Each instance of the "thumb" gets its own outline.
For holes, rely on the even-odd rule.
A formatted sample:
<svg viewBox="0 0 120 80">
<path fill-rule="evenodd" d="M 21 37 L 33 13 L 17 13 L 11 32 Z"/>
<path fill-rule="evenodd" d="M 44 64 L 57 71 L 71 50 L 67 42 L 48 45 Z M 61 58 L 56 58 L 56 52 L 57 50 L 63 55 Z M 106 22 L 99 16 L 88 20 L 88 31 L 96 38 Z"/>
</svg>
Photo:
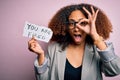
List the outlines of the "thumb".
<svg viewBox="0 0 120 80">
<path fill-rule="evenodd" d="M 91 33 L 90 32 L 90 26 L 88 25 L 84 26 L 78 25 L 80 24 L 76 24 L 76 25 L 79 29 L 83 31 L 87 34 Z"/>
<path fill-rule="evenodd" d="M 82 25 L 77 24 L 76 25 L 79 29 L 84 31 L 84 27 L 80 26 Z"/>
</svg>

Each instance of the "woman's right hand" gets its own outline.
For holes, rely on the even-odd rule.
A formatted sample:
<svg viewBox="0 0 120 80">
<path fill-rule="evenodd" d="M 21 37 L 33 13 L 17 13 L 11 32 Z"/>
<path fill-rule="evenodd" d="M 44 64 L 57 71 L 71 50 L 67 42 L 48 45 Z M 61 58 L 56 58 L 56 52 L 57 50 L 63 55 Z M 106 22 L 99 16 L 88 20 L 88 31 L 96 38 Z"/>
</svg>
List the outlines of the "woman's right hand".
<svg viewBox="0 0 120 80">
<path fill-rule="evenodd" d="M 28 41 L 28 48 L 30 51 L 35 53 L 39 55 L 44 55 L 44 51 L 39 44 L 35 38 L 33 37 L 32 39 Z"/>
<path fill-rule="evenodd" d="M 41 65 L 43 64 L 45 59 L 44 52 L 44 51 L 39 44 L 35 38 L 33 37 L 32 39 L 28 41 L 28 49 L 33 52 L 37 54 L 38 56 L 38 64 Z"/>
</svg>

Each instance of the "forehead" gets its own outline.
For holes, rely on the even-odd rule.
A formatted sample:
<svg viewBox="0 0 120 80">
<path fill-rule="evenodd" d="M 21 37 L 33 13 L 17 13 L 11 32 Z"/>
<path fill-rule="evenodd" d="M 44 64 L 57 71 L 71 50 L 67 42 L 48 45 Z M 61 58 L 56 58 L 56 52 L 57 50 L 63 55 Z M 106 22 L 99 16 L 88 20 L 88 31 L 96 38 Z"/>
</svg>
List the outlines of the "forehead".
<svg viewBox="0 0 120 80">
<path fill-rule="evenodd" d="M 84 14 L 79 10 L 76 10 L 72 12 L 69 17 L 69 21 L 71 19 L 77 21 L 83 18 L 86 18 Z"/>
</svg>

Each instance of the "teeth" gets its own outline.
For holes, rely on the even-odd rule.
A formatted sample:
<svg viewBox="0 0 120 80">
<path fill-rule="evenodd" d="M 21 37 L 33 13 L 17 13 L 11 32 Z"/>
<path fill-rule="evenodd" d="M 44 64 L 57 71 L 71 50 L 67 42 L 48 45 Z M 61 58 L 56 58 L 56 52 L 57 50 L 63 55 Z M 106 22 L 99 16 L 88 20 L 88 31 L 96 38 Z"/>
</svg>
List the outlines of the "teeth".
<svg viewBox="0 0 120 80">
<path fill-rule="evenodd" d="M 79 35 L 74 34 L 76 35 L 73 36 L 77 37 L 81 37 L 80 33 Z"/>
</svg>

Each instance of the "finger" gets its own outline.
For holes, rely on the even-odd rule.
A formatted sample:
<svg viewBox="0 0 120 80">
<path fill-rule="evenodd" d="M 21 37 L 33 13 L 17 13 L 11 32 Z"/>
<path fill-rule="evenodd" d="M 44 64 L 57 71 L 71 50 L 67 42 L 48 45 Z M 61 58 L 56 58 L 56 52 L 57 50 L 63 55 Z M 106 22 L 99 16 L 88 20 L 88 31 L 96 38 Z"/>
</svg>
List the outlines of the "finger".
<svg viewBox="0 0 120 80">
<path fill-rule="evenodd" d="M 36 43 L 32 43 L 31 46 L 31 48 L 35 48 L 36 47 Z"/>
<path fill-rule="evenodd" d="M 83 31 L 87 34 L 91 33 L 90 32 L 90 26 L 89 25 L 83 26 L 85 27 L 78 25 L 80 24 L 77 24 L 78 28 Z"/>
<path fill-rule="evenodd" d="M 91 17 L 91 14 L 84 6 L 83 9 L 88 15 L 88 17 Z"/>
<path fill-rule="evenodd" d="M 92 13 L 94 16 L 95 13 L 95 9 L 94 11 L 93 6 L 91 6 Z"/>
<path fill-rule="evenodd" d="M 80 23 L 81 22 L 85 22 L 83 21 L 89 22 L 89 19 L 83 18 L 85 19 L 82 19 L 78 22 Z"/>
<path fill-rule="evenodd" d="M 36 40 L 34 35 L 32 35 L 32 39 L 35 40 Z"/>
<path fill-rule="evenodd" d="M 33 47 L 29 47 L 31 48 L 27 48 L 32 52 L 36 51 L 35 50 L 35 48 Z"/>
<path fill-rule="evenodd" d="M 79 25 L 84 26 L 88 25 L 90 23 L 89 20 L 90 19 L 82 19 L 79 23 Z"/>
<path fill-rule="evenodd" d="M 30 51 L 34 51 L 34 50 L 36 47 L 36 43 L 31 43 L 28 48 Z"/>
<path fill-rule="evenodd" d="M 29 42 L 28 40 L 28 46 L 29 46 L 33 43 L 37 43 L 37 41 L 36 40 L 32 38 Z"/>
<path fill-rule="evenodd" d="M 28 41 L 28 45 L 29 45 L 35 41 L 32 39 Z"/>
<path fill-rule="evenodd" d="M 28 47 L 29 50 L 33 52 L 33 45 L 29 44 Z"/>
<path fill-rule="evenodd" d="M 97 10 L 95 14 L 94 20 L 96 20 L 99 10 Z"/>
<path fill-rule="evenodd" d="M 28 43 L 31 43 L 37 41 L 35 38 L 34 34 L 29 42 L 28 40 Z"/>
<path fill-rule="evenodd" d="M 32 47 L 35 43 L 36 42 L 28 42 L 28 47 Z"/>
<path fill-rule="evenodd" d="M 84 30 L 84 27 L 80 26 L 82 25 L 77 24 L 76 25 L 79 29 Z"/>
</svg>

